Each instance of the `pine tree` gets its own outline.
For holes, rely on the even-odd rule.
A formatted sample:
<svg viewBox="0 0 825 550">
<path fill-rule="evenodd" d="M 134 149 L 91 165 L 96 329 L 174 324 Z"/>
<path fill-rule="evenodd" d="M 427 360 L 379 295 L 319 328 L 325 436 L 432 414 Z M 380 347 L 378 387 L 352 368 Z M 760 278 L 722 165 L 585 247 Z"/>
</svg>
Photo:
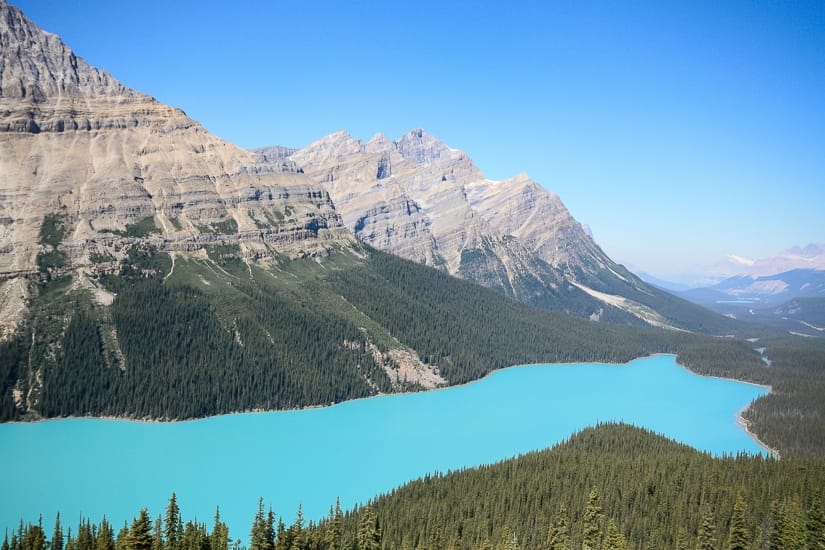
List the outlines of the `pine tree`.
<svg viewBox="0 0 825 550">
<path fill-rule="evenodd" d="M 75 539 L 75 546 L 76 550 L 94 550 L 96 545 L 96 538 L 94 533 L 94 529 L 88 520 L 82 520 L 79 525 L 77 535 Z"/>
<path fill-rule="evenodd" d="M 133 522 L 128 534 L 127 541 L 127 546 L 129 550 L 152 550 L 153 545 L 152 528 L 152 523 L 147 509 L 143 508 Z"/>
<path fill-rule="evenodd" d="M 787 525 L 787 513 L 784 503 L 780 504 L 778 501 L 774 500 L 771 505 L 770 522 L 770 529 L 768 535 L 768 550 L 782 550 L 785 536 L 785 532 Z"/>
<path fill-rule="evenodd" d="M 749 540 L 750 536 L 746 525 L 745 516 L 745 502 L 741 495 L 737 495 L 734 505 L 731 521 L 727 546 L 728 550 L 747 550 L 749 546 Z"/>
<path fill-rule="evenodd" d="M 182 527 L 182 521 L 180 515 L 180 510 L 177 503 L 176 494 L 172 492 L 165 514 L 164 523 L 164 529 L 163 533 L 165 538 L 164 550 L 179 550 Z"/>
<path fill-rule="evenodd" d="M 269 513 L 265 515 L 264 508 L 263 498 L 260 497 L 257 510 L 250 535 L 250 545 L 249 550 L 271 550 L 275 547 L 274 542 L 274 534 L 273 529 L 274 515 L 270 507 Z"/>
<path fill-rule="evenodd" d="M 583 517 L 582 538 L 582 550 L 594 550 L 599 548 L 600 539 L 604 514 L 600 501 L 599 491 L 594 487 L 590 492 L 586 509 Z"/>
<path fill-rule="evenodd" d="M 343 542 L 343 517 L 340 505 L 340 498 L 337 498 L 334 510 L 330 508 L 330 518 L 327 526 L 325 539 L 326 545 L 328 550 L 342 550 Z"/>
<path fill-rule="evenodd" d="M 568 522 L 568 516 L 566 508 L 563 504 L 556 516 L 553 524 L 548 530 L 547 539 L 545 545 L 546 550 L 570 550 L 570 538 Z"/>
<path fill-rule="evenodd" d="M 46 537 L 42 527 L 42 517 L 37 525 L 29 525 L 28 528 L 24 529 L 22 536 L 20 537 L 22 548 L 24 550 L 45 550 Z"/>
<path fill-rule="evenodd" d="M 210 538 L 210 550 L 229 550 L 229 533 L 228 526 L 223 522 L 221 520 L 219 507 L 217 507 L 215 512 L 213 529 Z"/>
<path fill-rule="evenodd" d="M 296 514 L 296 518 L 292 526 L 290 526 L 291 534 L 291 539 L 290 550 L 304 550 L 304 538 L 303 517 L 302 506 L 299 504 Z"/>
<path fill-rule="evenodd" d="M 688 550 L 688 539 L 687 534 L 685 528 L 681 527 L 677 531 L 675 542 L 675 550 Z"/>
<path fill-rule="evenodd" d="M 376 519 L 373 513 L 371 505 L 367 505 L 360 511 L 358 523 L 357 539 L 357 550 L 379 550 L 381 546 L 381 536 L 376 524 Z"/>
<path fill-rule="evenodd" d="M 51 550 L 63 550 L 64 542 L 63 533 L 62 528 L 60 522 L 60 515 L 58 511 L 55 518 L 55 523 L 52 537 L 51 542 Z"/>
<path fill-rule="evenodd" d="M 164 550 L 163 527 L 163 521 L 159 515 L 155 520 L 154 529 L 154 533 L 152 546 L 153 550 Z"/>
<path fill-rule="evenodd" d="M 822 502 L 818 492 L 813 497 L 806 513 L 806 545 L 809 550 L 825 550 L 825 514 L 823 514 Z"/>
<path fill-rule="evenodd" d="M 275 515 L 271 507 L 268 510 L 264 527 L 264 543 L 265 545 L 263 550 L 274 550 L 276 541 L 275 524 Z"/>
<path fill-rule="evenodd" d="M 716 550 L 714 538 L 715 536 L 715 526 L 712 512 L 708 506 L 703 514 L 700 527 L 697 536 L 697 543 L 696 550 Z"/>
<path fill-rule="evenodd" d="M 95 550 L 115 550 L 115 543 L 113 535 L 113 531 L 105 516 L 104 516 L 101 521 L 97 534 L 95 544 Z"/>
<path fill-rule="evenodd" d="M 115 541 L 115 546 L 116 550 L 129 550 L 129 536 L 130 530 L 125 522 L 124 525 L 119 531 L 117 537 Z M 68 550 L 68 542 L 66 550 Z"/>
<path fill-rule="evenodd" d="M 289 550 L 291 545 L 291 541 L 289 538 L 289 533 L 284 524 L 282 518 L 279 517 L 275 536 L 275 550 Z"/>
<path fill-rule="evenodd" d="M 608 523 L 607 531 L 604 540 L 602 547 L 603 550 L 627 550 L 627 544 L 624 535 L 620 532 L 614 520 L 611 519 Z"/>
</svg>

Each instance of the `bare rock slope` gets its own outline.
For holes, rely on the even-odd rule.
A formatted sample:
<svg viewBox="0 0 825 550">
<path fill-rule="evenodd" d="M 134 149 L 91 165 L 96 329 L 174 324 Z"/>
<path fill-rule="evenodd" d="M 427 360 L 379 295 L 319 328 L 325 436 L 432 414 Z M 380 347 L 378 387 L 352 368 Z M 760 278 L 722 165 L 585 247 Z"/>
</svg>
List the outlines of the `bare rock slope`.
<svg viewBox="0 0 825 550">
<path fill-rule="evenodd" d="M 43 239 L 44 219 L 59 223 L 62 230 L 55 250 L 67 258 L 63 270 L 89 267 L 91 256 L 120 258 L 124 240 L 142 239 L 164 251 L 195 251 L 207 245 L 226 242 L 239 244 L 245 258 L 323 254 L 328 247 L 351 240 L 325 190 L 286 161 L 260 158 L 212 135 L 183 112 L 122 85 L 109 74 L 90 66 L 54 35 L 40 29 L 14 7 L 0 0 L 0 261 L 3 311 L 20 311 L 16 304 L 26 295 L 13 280 L 38 273 L 38 255 L 49 249 Z"/>
<path fill-rule="evenodd" d="M 375 247 L 491 287 L 530 303 L 593 318 L 670 327 L 675 323 L 655 307 L 663 295 L 611 260 L 600 248 L 579 222 L 573 218 L 557 195 L 550 192 L 524 174 L 502 181 L 487 180 L 465 152 L 450 147 L 422 129 L 413 130 L 394 142 L 380 133 L 365 143 L 339 131 L 297 150 L 275 147 L 255 150 L 259 157 L 293 162 L 328 191 L 345 223 L 363 241 Z"/>
</svg>

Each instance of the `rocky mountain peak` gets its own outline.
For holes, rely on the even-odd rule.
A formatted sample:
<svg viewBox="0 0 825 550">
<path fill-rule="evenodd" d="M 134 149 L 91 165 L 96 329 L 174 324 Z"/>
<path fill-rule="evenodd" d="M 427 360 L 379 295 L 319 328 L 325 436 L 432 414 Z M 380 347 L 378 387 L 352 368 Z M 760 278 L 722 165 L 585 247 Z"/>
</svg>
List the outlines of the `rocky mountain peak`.
<svg viewBox="0 0 825 550">
<path fill-rule="evenodd" d="M 212 135 L 181 111 L 122 85 L 109 74 L 89 65 L 54 35 L 43 31 L 15 8 L 0 0 L 0 191 L 0 289 L 25 288 L 17 279 L 44 277 L 55 271 L 63 275 L 79 270 L 100 269 L 100 257 L 115 264 L 126 259 L 130 245 L 144 243 L 166 252 L 196 253 L 214 245 L 231 245 L 244 259 L 273 261 L 280 256 L 324 254 L 331 247 L 352 243 L 326 191 L 299 171 L 282 150 L 256 156 Z M 13 300 L 0 299 L 0 310 L 6 312 L 6 303 L 23 304 L 26 296 L 16 292 Z M 44 242 L 44 226 L 51 237 Z"/>
<path fill-rule="evenodd" d="M 329 192 L 346 225 L 365 243 L 403 257 L 446 270 L 454 275 L 472 280 L 535 304 L 576 309 L 579 313 L 600 318 L 605 307 L 624 310 L 619 316 L 668 327 L 668 322 L 638 300 L 652 296 L 640 281 L 604 254 L 582 224 L 575 220 L 556 193 L 549 192 L 523 172 L 502 181 L 487 180 L 465 152 L 450 147 L 418 127 L 393 142 L 379 132 L 365 144 L 340 131 L 295 152 L 289 158 Z M 623 297 L 610 294 L 622 288 Z"/>
<path fill-rule="evenodd" d="M 452 150 L 445 144 L 421 128 L 417 128 L 407 133 L 396 142 L 398 152 L 407 160 L 417 166 L 428 164 L 445 159 L 450 159 Z"/>
<path fill-rule="evenodd" d="M 109 73 L 93 68 L 84 60 L 78 57 L 56 35 L 44 31 L 25 17 L 21 11 L 4 0 L 0 0 L 0 47 L 4 52 L 0 66 L 0 97 L 29 100 L 35 103 L 43 101 L 48 97 L 66 95 L 89 94 L 132 95 L 136 93 L 116 81 Z"/>
</svg>

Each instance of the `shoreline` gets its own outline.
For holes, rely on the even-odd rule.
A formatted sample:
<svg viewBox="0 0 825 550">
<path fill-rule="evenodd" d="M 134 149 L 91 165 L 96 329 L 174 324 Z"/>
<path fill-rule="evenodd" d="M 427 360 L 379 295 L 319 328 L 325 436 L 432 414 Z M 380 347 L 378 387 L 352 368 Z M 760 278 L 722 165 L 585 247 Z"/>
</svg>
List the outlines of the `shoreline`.
<svg viewBox="0 0 825 550">
<path fill-rule="evenodd" d="M 623 363 L 599 362 L 531 363 L 516 364 L 490 371 L 480 378 L 459 384 L 442 386 L 418 391 L 409 391 L 394 393 L 383 393 L 325 404 L 310 405 L 288 409 L 251 409 L 227 412 L 199 417 L 185 418 L 155 418 L 149 417 L 139 418 L 115 415 L 101 415 L 67 416 L 5 422 L 5 424 L 33 424 L 65 420 L 98 420 L 115 421 L 145 424 L 169 424 L 201 421 L 223 416 L 262 413 L 280 413 L 327 408 L 348 403 L 383 397 L 410 395 L 418 393 L 440 391 L 455 389 L 481 382 L 500 372 L 523 367 L 581 365 L 626 366 L 638 361 L 661 356 L 673 356 L 675 365 L 693 375 L 701 377 L 737 382 L 761 388 L 771 394 L 772 386 L 713 375 L 708 375 L 697 373 L 679 361 L 678 354 L 662 352 L 658 352 L 633 358 Z M 772 458 L 781 459 L 779 451 L 768 446 L 755 434 L 749 429 L 749 423 L 743 416 L 753 403 L 753 400 L 736 413 L 736 424 L 760 447 L 769 453 Z"/>
<path fill-rule="evenodd" d="M 750 407 L 752 403 L 742 408 L 737 414 L 736 419 L 736 424 L 743 430 L 761 447 L 768 452 L 773 459 L 780 460 L 781 456 L 780 452 L 764 443 L 759 437 L 750 430 L 750 423 L 744 418 L 744 414 Z"/>
</svg>

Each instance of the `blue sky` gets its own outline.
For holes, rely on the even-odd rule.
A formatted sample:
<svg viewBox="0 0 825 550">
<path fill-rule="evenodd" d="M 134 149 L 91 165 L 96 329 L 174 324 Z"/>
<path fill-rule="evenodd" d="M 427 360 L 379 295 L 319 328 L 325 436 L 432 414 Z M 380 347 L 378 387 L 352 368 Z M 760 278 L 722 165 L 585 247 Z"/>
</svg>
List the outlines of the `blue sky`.
<svg viewBox="0 0 825 550">
<path fill-rule="evenodd" d="M 300 147 L 340 128 L 363 140 L 380 131 L 393 139 L 418 126 L 468 153 L 489 178 L 502 179 L 524 171 L 562 199 L 577 219 L 591 228 L 597 242 L 616 260 L 660 276 L 677 276 L 729 254 L 762 258 L 794 245 L 825 241 L 825 2 L 698 2 L 485 2 L 249 1 L 225 2 L 163 1 L 11 0 L 42 28 L 58 34 L 80 55 L 128 85 L 182 109 L 218 135 L 244 147 L 278 144 Z"/>
</svg>

